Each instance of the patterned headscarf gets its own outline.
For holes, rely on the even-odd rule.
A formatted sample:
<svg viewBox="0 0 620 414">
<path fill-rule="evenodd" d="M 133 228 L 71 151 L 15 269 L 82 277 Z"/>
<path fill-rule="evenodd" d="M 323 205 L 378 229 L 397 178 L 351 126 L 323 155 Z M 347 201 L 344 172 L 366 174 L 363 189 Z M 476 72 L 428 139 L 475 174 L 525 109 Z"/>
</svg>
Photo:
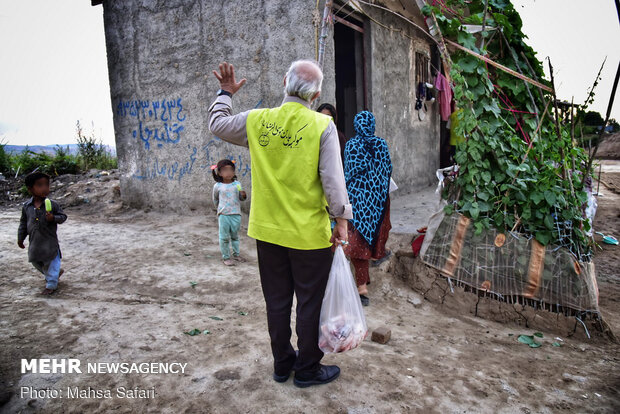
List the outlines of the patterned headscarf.
<svg viewBox="0 0 620 414">
<path fill-rule="evenodd" d="M 355 116 L 353 123 L 357 134 L 346 143 L 344 154 L 344 170 L 348 194 L 353 207 L 353 217 L 350 221 L 371 247 L 374 247 L 379 229 L 384 216 L 387 198 L 389 193 L 389 186 L 392 168 L 388 146 L 384 139 L 375 136 L 375 117 L 371 112 L 363 111 Z"/>
</svg>

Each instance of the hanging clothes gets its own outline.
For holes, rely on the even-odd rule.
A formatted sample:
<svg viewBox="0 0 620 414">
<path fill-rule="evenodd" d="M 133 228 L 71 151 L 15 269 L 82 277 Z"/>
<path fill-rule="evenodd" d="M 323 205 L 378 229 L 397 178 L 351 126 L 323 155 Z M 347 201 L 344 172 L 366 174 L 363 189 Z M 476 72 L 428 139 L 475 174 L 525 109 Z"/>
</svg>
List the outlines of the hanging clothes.
<svg viewBox="0 0 620 414">
<path fill-rule="evenodd" d="M 451 104 L 453 95 L 452 90 L 447 79 L 438 71 L 434 86 L 438 92 L 437 100 L 439 101 L 441 118 L 444 121 L 448 121 L 452 112 L 452 106 Z"/>
</svg>

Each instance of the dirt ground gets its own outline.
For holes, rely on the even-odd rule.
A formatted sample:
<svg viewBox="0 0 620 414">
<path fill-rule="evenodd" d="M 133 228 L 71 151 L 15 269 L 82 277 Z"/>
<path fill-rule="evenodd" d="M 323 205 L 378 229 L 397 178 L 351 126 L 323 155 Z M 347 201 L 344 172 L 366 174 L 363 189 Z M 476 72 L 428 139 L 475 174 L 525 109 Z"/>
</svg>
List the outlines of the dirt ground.
<svg viewBox="0 0 620 414">
<path fill-rule="evenodd" d="M 598 149 L 597 154 L 597 158 L 608 159 L 612 159 L 616 160 L 620 159 L 620 133 L 616 133 L 614 134 L 606 135 L 602 141 Z"/>
<path fill-rule="evenodd" d="M 595 239 L 599 245 L 595 252 L 594 261 L 597 271 L 597 280 L 599 285 L 600 295 L 599 305 L 602 313 L 612 328 L 616 335 L 620 337 L 620 246 L 616 246 L 602 243 L 602 236 L 595 234 Z M 602 172 L 601 177 L 600 193 L 597 199 L 598 207 L 594 222 L 594 232 L 600 232 L 606 235 L 611 235 L 620 240 L 620 172 Z M 616 161 L 615 167 L 620 166 L 620 162 Z M 607 168 L 612 171 L 618 168 Z"/>
<path fill-rule="evenodd" d="M 517 341 L 517 336 L 534 332 L 515 325 L 504 325 L 466 314 L 450 316 L 428 302 L 387 271 L 390 263 L 371 268 L 370 306 L 365 308 L 369 330 L 385 325 L 392 330 L 392 338 L 385 346 L 366 340 L 358 349 L 346 353 L 326 356 L 322 362 L 341 366 L 341 378 L 328 385 L 298 390 L 291 379 L 282 385 L 271 380 L 272 366 L 264 305 L 259 280 L 254 241 L 243 234 L 241 248 L 248 261 L 230 269 L 222 266 L 217 241 L 217 227 L 214 216 L 179 216 L 171 213 L 130 211 L 120 207 L 115 173 L 67 179 L 52 197 L 66 200 L 68 221 L 58 227 L 65 271 L 58 292 L 48 299 L 37 295 L 44 285 L 42 278 L 27 261 L 26 252 L 15 246 L 20 207 L 8 202 L 0 210 L 0 412 L 78 412 L 251 413 L 258 412 L 391 413 L 410 412 L 433 413 L 620 413 L 620 346 L 609 341 L 560 338 L 543 331 L 542 347 L 534 349 Z M 21 358 L 78 358 L 84 368 L 88 362 L 141 362 L 187 363 L 184 374 L 126 373 L 20 374 Z M 618 270 L 618 247 L 604 245 L 596 256 L 602 312 L 616 333 L 620 333 L 620 276 Z M 112 398 L 61 398 L 20 398 L 21 387 L 64 390 L 71 387 L 111 390 Z M 598 230 L 620 236 L 619 195 L 601 188 L 605 195 L 599 198 Z M 155 398 L 141 399 L 118 398 L 117 387 L 154 389 Z M 605 181 L 619 183 L 620 174 L 605 174 Z M 210 334 L 186 335 L 191 329 L 210 330 Z"/>
</svg>

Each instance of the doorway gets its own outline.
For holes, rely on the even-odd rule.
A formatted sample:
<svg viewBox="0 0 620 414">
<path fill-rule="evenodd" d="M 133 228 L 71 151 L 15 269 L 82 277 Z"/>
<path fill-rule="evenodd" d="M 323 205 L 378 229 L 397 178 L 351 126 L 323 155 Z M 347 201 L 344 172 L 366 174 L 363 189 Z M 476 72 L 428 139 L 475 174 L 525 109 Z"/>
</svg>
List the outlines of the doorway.
<svg viewBox="0 0 620 414">
<path fill-rule="evenodd" d="M 334 15 L 335 70 L 336 90 L 336 107 L 338 115 L 337 124 L 338 129 L 343 132 L 347 140 L 355 135 L 353 123 L 355 115 L 362 110 L 367 109 L 366 78 L 365 39 L 363 23 L 349 15 L 345 16 Z"/>
</svg>

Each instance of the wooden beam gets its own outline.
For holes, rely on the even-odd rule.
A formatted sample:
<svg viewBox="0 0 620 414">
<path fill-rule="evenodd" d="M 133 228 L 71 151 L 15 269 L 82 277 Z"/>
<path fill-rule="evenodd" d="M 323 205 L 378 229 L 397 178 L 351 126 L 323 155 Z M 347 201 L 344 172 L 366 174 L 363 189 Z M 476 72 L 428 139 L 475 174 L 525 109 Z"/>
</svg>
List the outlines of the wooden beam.
<svg viewBox="0 0 620 414">
<path fill-rule="evenodd" d="M 490 59 L 462 46 L 459 44 L 447 39 L 443 39 L 446 43 L 473 56 L 490 64 L 491 65 L 531 84 L 545 90 L 549 92 L 553 92 L 553 89 L 545 85 L 515 71 Z"/>
<path fill-rule="evenodd" d="M 344 25 L 353 29 L 361 33 L 365 33 L 363 28 L 340 17 L 334 15 L 334 21 L 338 23 L 344 24 Z"/>
</svg>

